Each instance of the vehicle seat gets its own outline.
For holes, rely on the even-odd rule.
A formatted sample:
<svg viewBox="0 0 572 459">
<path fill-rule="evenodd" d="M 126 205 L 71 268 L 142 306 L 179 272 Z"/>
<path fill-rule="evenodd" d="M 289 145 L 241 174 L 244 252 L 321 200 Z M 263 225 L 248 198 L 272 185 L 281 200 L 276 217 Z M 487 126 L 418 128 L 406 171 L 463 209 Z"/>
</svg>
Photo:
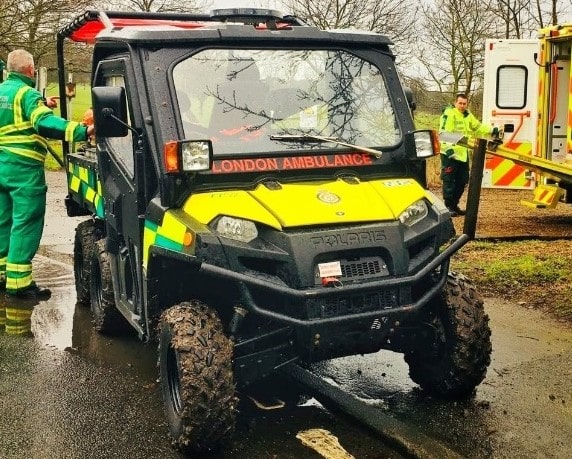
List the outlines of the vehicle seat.
<svg viewBox="0 0 572 459">
<path fill-rule="evenodd" d="M 265 115 L 264 110 L 269 86 L 261 80 L 259 71 L 253 59 L 248 60 L 238 60 L 230 61 L 226 73 L 226 82 L 221 84 L 218 89 L 217 102 L 217 123 L 221 129 L 258 124 L 264 121 Z"/>
<path fill-rule="evenodd" d="M 271 116 L 273 120 L 282 120 L 303 110 L 307 104 L 306 99 L 302 95 L 300 91 L 295 88 L 281 88 L 270 91 L 267 96 L 267 101 L 266 105 L 271 109 Z"/>
</svg>

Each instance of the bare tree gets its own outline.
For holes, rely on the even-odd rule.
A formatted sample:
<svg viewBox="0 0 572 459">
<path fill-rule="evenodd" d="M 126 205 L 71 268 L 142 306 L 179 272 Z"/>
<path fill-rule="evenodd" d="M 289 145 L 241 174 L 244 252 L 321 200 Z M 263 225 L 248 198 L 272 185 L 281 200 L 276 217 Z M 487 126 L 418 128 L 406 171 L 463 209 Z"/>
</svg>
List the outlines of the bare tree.
<svg viewBox="0 0 572 459">
<path fill-rule="evenodd" d="M 16 2 L 0 0 L 0 58 L 5 61 L 8 53 L 12 50 L 18 48 L 23 48 L 32 53 L 38 66 L 46 66 L 51 69 L 55 69 L 55 54 L 56 34 L 61 27 L 76 16 L 89 9 L 97 9 L 98 0 L 76 0 L 72 2 L 65 0 L 23 0 Z M 101 9 L 116 9 L 123 10 L 189 12 L 203 11 L 210 4 L 210 0 L 191 0 L 183 3 L 178 0 L 120 0 L 114 4 L 106 2 L 103 7 L 103 1 L 99 0 L 101 4 Z M 90 60 L 88 53 L 81 53 L 81 46 L 78 53 L 72 53 L 73 57 L 72 67 L 78 71 L 89 72 Z"/>
<path fill-rule="evenodd" d="M 175 12 L 194 13 L 205 12 L 209 7 L 211 3 L 210 0 L 192 0 L 188 1 L 172 0 L 115 0 L 111 2 L 114 7 L 118 9 L 125 10 L 149 12 Z"/>
<path fill-rule="evenodd" d="M 498 36 L 506 38 L 529 38 L 535 36 L 539 28 L 560 23 L 560 18 L 565 18 L 565 15 L 572 13 L 572 0 L 497 0 L 496 7 L 491 4 L 492 9 L 502 21 L 502 30 L 498 29 Z"/>
<path fill-rule="evenodd" d="M 410 0 L 285 0 L 284 3 L 294 15 L 298 16 L 310 24 L 322 29 L 359 29 L 377 32 L 388 36 L 394 43 L 398 54 L 401 60 L 405 59 L 412 51 L 411 44 L 412 31 L 419 11 L 419 2 Z"/>
<path fill-rule="evenodd" d="M 4 0 L 0 0 L 0 54 L 5 57 L 8 52 L 17 48 L 24 48 L 32 53 L 37 63 L 41 64 L 43 59 L 55 52 L 55 36 L 60 25 L 74 16 L 85 10 L 91 3 L 87 0 L 77 0 L 73 3 L 60 0 L 25 0 L 18 2 L 8 2 Z"/>
<path fill-rule="evenodd" d="M 484 40 L 490 38 L 494 23 L 497 19 L 490 5 L 480 0 L 437 0 L 432 4 L 423 6 L 423 26 L 419 29 L 425 32 L 420 37 L 419 59 L 426 74 L 427 83 L 432 87 L 437 87 L 443 98 L 448 100 L 453 93 L 464 92 L 469 95 L 480 88 L 482 84 L 481 78 L 483 69 Z"/>
<path fill-rule="evenodd" d="M 551 25 L 558 25 L 561 16 L 572 13 L 572 0 L 533 0 L 533 9 L 532 14 L 536 22 L 537 28 L 542 28 Z"/>
<path fill-rule="evenodd" d="M 523 38 L 529 35 L 530 30 L 533 20 L 530 14 L 531 0 L 498 0 L 497 2 L 496 13 L 502 21 L 503 29 L 499 35 L 505 38 Z"/>
</svg>

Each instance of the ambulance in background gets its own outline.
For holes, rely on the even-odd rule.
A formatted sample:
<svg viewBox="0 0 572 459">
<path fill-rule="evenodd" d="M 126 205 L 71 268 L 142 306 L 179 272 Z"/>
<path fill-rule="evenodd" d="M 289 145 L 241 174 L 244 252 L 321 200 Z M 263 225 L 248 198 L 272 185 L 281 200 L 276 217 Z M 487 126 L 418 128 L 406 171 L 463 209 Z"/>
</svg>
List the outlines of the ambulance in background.
<svg viewBox="0 0 572 459">
<path fill-rule="evenodd" d="M 486 41 L 484 74 L 483 121 L 499 127 L 504 127 L 504 144 L 487 156 L 482 187 L 501 188 L 534 189 L 534 199 L 522 203 L 535 207 L 555 207 L 559 200 L 572 203 L 572 121 L 571 72 L 572 24 L 560 26 L 550 26 L 539 31 L 538 39 L 490 39 Z"/>
</svg>

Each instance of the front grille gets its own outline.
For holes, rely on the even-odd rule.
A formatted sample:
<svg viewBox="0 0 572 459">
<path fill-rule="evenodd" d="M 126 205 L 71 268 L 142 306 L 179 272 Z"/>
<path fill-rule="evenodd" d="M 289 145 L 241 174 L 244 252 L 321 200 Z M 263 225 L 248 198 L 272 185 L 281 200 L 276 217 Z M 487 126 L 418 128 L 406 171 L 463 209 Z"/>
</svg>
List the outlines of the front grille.
<svg viewBox="0 0 572 459">
<path fill-rule="evenodd" d="M 343 261 L 341 265 L 342 275 L 341 280 L 349 280 L 355 278 L 366 279 L 372 277 L 377 277 L 380 275 L 387 275 L 388 273 L 387 267 L 381 258 L 375 257 L 371 257 L 367 258 L 361 258 L 356 261 Z"/>
<path fill-rule="evenodd" d="M 349 282 L 353 282 L 389 276 L 389 271 L 387 265 L 381 257 L 377 256 L 371 257 L 363 257 L 348 259 L 343 259 L 339 260 L 342 275 L 338 279 L 343 284 Z M 319 267 L 317 264 L 314 268 L 315 280 L 315 285 L 321 285 L 321 278 L 319 272 Z"/>
<path fill-rule="evenodd" d="M 335 317 L 346 315 L 379 310 L 390 309 L 397 305 L 397 290 L 386 290 L 370 294 L 347 296 L 337 297 L 333 297 L 322 300 L 320 310 L 320 318 Z"/>
</svg>

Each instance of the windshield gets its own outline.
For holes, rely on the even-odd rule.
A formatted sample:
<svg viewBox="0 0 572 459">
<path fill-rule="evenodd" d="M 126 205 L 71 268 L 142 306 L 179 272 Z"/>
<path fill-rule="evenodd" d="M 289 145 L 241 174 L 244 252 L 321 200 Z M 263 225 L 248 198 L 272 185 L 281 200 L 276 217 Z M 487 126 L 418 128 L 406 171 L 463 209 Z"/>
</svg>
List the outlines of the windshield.
<svg viewBox="0 0 572 459">
<path fill-rule="evenodd" d="M 338 144 L 280 137 L 290 135 L 310 135 L 334 138 L 346 143 L 370 147 L 384 147 L 396 145 L 400 140 L 400 133 L 392 104 L 383 78 L 378 68 L 363 59 L 344 51 L 320 50 L 257 50 L 211 49 L 200 52 L 177 64 L 172 73 L 185 139 L 212 139 L 214 155 L 250 152 L 266 152 L 296 149 L 317 149 L 348 148 Z"/>
</svg>

